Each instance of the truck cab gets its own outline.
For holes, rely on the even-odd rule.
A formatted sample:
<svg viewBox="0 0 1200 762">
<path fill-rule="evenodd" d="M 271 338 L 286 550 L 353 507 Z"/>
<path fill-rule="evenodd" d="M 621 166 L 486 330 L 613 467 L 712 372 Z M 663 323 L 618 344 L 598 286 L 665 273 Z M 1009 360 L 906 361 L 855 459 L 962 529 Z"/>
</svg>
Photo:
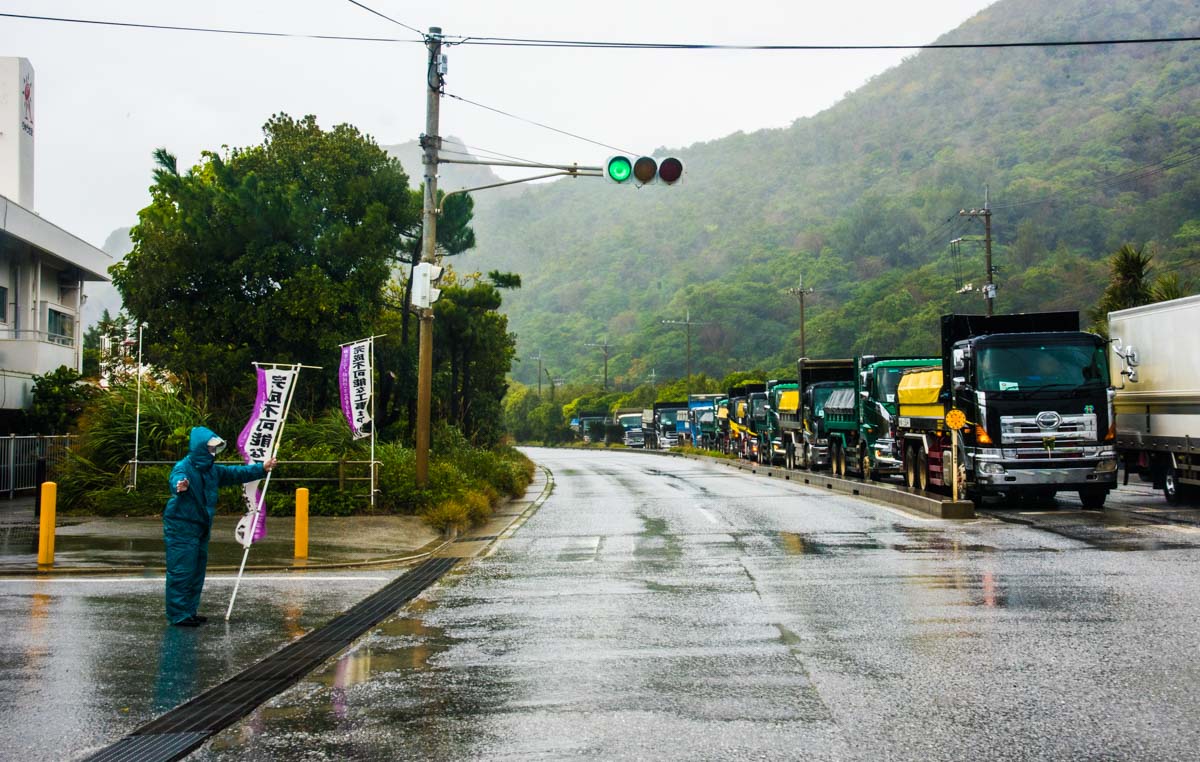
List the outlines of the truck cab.
<svg viewBox="0 0 1200 762">
<path fill-rule="evenodd" d="M 985 316 L 947 315 L 942 318 L 943 353 L 938 401 L 943 417 L 898 415 L 896 428 L 903 443 L 906 479 L 912 487 L 951 486 L 957 479 L 968 496 L 1003 495 L 1007 498 L 1052 497 L 1057 491 L 1078 491 L 1085 508 L 1101 509 L 1108 491 L 1116 485 L 1115 433 L 1106 341 L 1099 336 L 1079 331 L 1077 312 Z M 960 466 L 957 474 L 950 466 L 953 437 L 944 426 L 944 414 L 953 408 L 964 412 L 967 422 L 957 446 Z M 910 395 L 907 381 L 900 393 L 903 401 Z"/>
<path fill-rule="evenodd" d="M 768 465 L 787 464 L 787 450 L 781 423 L 781 415 L 795 412 L 798 407 L 798 383 L 793 380 L 772 380 L 767 383 L 765 414 L 765 425 L 758 431 L 759 453 L 759 461 Z"/>
<path fill-rule="evenodd" d="M 717 402 L 725 395 L 717 394 L 694 394 L 689 396 L 688 403 L 688 427 L 692 446 L 708 449 L 714 446 L 717 438 Z"/>
<path fill-rule="evenodd" d="M 642 415 L 640 411 L 618 411 L 616 417 L 617 423 L 621 426 L 623 433 L 623 444 L 628 447 L 639 448 L 644 447 L 644 436 L 642 430 Z"/>
</svg>

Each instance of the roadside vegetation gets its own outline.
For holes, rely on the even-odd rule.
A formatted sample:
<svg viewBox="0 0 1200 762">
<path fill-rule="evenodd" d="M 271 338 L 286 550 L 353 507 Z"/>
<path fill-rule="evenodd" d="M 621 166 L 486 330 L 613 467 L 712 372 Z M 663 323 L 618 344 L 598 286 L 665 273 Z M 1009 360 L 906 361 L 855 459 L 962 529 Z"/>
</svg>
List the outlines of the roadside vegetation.
<svg viewBox="0 0 1200 762">
<path fill-rule="evenodd" d="M 299 120 L 279 113 L 266 122 L 261 145 L 204 152 L 198 165 L 184 170 L 166 149 L 158 149 L 150 200 L 130 234 L 134 250 L 110 269 L 127 311 L 105 317 L 85 337 L 85 366 L 93 381 L 85 387 L 58 375 L 40 382 L 34 409 L 39 433 L 77 433 L 69 460 L 56 475 L 64 511 L 112 516 L 159 515 L 168 497 L 166 483 L 171 464 L 186 453 L 188 432 L 195 425 L 207 425 L 232 444 L 246 422 L 255 394 L 253 362 L 304 363 L 292 404 L 267 499 L 269 513 L 291 513 L 296 486 L 309 487 L 312 514 L 341 516 L 368 512 L 417 514 L 439 529 L 465 528 L 486 518 L 501 499 L 523 493 L 533 474 L 533 463 L 505 444 L 500 412 L 516 342 L 500 309 L 505 291 L 521 287 L 520 277 L 510 273 L 458 273 L 448 265 L 434 313 L 432 448 L 428 487 L 415 488 L 417 330 L 411 311 L 412 265 L 421 255 L 421 188 L 412 188 L 403 166 L 350 124 L 323 130 L 311 116 Z M 370 500 L 370 439 L 353 440 L 340 409 L 337 381 L 339 344 L 374 335 L 377 489 L 374 508 Z M 471 197 L 457 195 L 443 202 L 436 244 L 439 257 L 451 257 L 474 247 Z M 240 488 L 222 491 L 219 511 L 243 512 Z M 135 437 L 138 441 L 136 489 L 132 469 Z M 140 405 L 138 401 L 138 350 L 142 356 Z M 86 388 L 86 395 L 65 393 L 75 387 Z"/>
</svg>

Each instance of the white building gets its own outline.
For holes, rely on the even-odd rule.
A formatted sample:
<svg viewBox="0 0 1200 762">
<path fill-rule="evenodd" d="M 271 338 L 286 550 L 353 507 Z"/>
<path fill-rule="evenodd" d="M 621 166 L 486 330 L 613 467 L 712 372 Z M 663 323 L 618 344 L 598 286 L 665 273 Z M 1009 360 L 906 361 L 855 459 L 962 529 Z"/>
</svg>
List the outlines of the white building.
<svg viewBox="0 0 1200 762">
<path fill-rule="evenodd" d="M 34 150 L 35 124 L 33 68 L 27 59 L 0 56 L 0 411 L 26 408 L 31 404 L 32 376 L 48 373 L 64 365 L 77 371 L 82 369 L 82 327 L 80 317 L 86 282 L 108 282 L 107 269 L 114 262 L 109 255 L 39 216 L 34 210 Z"/>
</svg>

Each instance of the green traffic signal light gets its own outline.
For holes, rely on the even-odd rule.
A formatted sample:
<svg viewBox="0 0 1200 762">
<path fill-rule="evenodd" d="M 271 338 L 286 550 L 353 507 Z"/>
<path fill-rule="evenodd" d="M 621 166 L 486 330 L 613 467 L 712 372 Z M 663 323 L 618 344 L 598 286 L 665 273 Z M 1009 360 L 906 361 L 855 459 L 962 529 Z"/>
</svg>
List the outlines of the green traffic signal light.
<svg viewBox="0 0 1200 762">
<path fill-rule="evenodd" d="M 613 156 L 608 161 L 606 169 L 606 175 L 609 180 L 618 183 L 624 183 L 631 177 L 633 168 L 630 159 L 624 156 Z"/>
</svg>

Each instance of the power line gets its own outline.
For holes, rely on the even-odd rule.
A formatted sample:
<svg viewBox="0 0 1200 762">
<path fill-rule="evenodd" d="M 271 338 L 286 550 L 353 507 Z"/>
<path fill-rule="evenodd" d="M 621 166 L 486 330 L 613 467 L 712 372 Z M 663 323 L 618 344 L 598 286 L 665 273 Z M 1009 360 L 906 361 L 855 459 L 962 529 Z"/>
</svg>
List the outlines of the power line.
<svg viewBox="0 0 1200 762">
<path fill-rule="evenodd" d="M 405 23 L 384 14 L 356 0 L 346 0 L 350 3 L 377 16 L 425 37 L 425 33 L 418 29 Z"/>
<path fill-rule="evenodd" d="M 1098 190 L 1139 180 L 1185 165 L 1200 159 L 1200 147 L 1199 148 L 1181 149 L 1158 160 L 1110 177 L 1092 184 L 1050 194 L 1031 200 L 994 205 L 992 210 L 1003 210 L 1026 206 L 1037 205 L 1071 197 L 1089 190 Z"/>
<path fill-rule="evenodd" d="M 422 43 L 425 41 L 393 38 L 293 33 L 206 27 L 183 26 L 115 21 L 5 13 L 0 13 L 0 18 L 10 18 L 28 20 L 138 29 L 191 32 L 244 36 L 322 40 L 386 43 Z"/>
<path fill-rule="evenodd" d="M 533 120 L 510 113 L 451 93 L 443 92 L 444 97 L 452 98 L 477 107 L 549 130 L 560 134 L 623 153 L 637 153 L 598 141 Z"/>
<path fill-rule="evenodd" d="M 442 137 L 443 142 L 447 142 L 462 146 L 467 149 L 468 152 L 453 151 L 457 153 L 468 156 L 473 156 L 477 154 L 487 154 L 493 157 L 503 158 L 518 161 L 535 164 L 549 168 L 555 168 L 554 165 L 548 164 L 530 159 L 487 149 L 477 146 L 467 144 L 454 138 Z"/>
<path fill-rule="evenodd" d="M 910 44 L 837 44 L 825 45 L 803 44 L 732 44 L 710 43 L 663 43 L 492 37 L 455 35 L 460 41 L 456 44 L 490 46 L 560 48 L 590 48 L 632 50 L 733 50 L 756 51 L 867 51 L 890 50 L 964 49 L 1069 47 L 1189 42 L 1200 41 L 1200 36 L 1141 38 L 1119 38 L 1095 40 L 1061 40 L 994 42 Z"/>
<path fill-rule="evenodd" d="M 1094 40 L 1062 40 L 909 44 L 774 44 L 666 43 L 495 37 L 460 35 L 445 35 L 445 44 L 486 46 L 587 48 L 625 50 L 701 50 L 788 51 L 852 51 L 1072 47 L 1147 44 L 1164 44 L 1200 41 L 1200 36 L 1137 38 L 1118 38 Z M 424 43 L 426 34 L 411 26 L 377 11 L 356 0 L 347 1 L 373 14 L 421 35 L 421 39 L 412 39 L 310 34 L 127 22 L 0 12 L 0 18 L 157 30 L 252 36 L 369 42 Z"/>
</svg>

